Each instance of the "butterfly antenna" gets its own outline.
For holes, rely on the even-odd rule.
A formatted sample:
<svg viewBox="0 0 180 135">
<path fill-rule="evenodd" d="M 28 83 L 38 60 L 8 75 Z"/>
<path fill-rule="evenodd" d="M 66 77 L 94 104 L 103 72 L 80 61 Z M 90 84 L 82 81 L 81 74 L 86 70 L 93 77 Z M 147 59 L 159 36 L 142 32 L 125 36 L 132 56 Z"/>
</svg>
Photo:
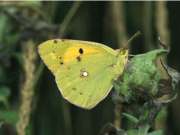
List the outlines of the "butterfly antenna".
<svg viewBox="0 0 180 135">
<path fill-rule="evenodd" d="M 127 56 L 132 57 L 136 56 L 137 55 L 130 54 Z"/>
<path fill-rule="evenodd" d="M 124 48 L 128 49 L 131 42 L 136 38 L 141 35 L 141 32 L 139 31 L 137 31 L 127 42 L 124 46 Z"/>
</svg>

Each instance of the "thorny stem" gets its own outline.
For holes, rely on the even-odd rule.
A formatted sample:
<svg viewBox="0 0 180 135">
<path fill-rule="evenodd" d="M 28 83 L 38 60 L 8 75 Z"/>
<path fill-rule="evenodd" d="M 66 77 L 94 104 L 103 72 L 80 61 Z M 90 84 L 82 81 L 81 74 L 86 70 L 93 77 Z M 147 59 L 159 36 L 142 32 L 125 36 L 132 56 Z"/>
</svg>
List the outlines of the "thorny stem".
<svg viewBox="0 0 180 135">
<path fill-rule="evenodd" d="M 28 25 L 29 26 L 34 24 L 30 23 L 32 24 L 28 24 L 31 22 L 30 19 L 26 18 L 23 17 L 23 19 L 17 15 L 8 11 L 7 8 L 4 8 L 0 9 L 1 11 L 2 9 L 2 13 L 3 13 L 9 17 L 11 18 L 18 23 L 23 26 L 27 26 Z M 45 15 L 39 8 L 35 6 L 36 7 L 30 6 L 26 6 L 22 4 L 21 6 L 20 4 L 21 8 L 25 8 L 27 11 L 27 9 L 30 10 L 34 10 L 32 11 L 37 13 L 35 14 L 38 14 L 43 20 L 47 20 Z M 9 7 L 11 7 L 10 4 Z"/>
<path fill-rule="evenodd" d="M 34 87 L 33 89 L 34 84 L 33 79 L 34 81 L 35 65 L 35 61 L 37 57 L 36 56 L 34 42 L 31 40 L 30 40 L 25 44 L 25 48 L 23 52 L 24 56 L 23 58 L 24 62 L 23 66 L 24 66 L 25 81 L 22 84 L 20 92 L 21 92 L 21 102 L 19 112 L 19 120 L 16 125 L 18 135 L 24 135 L 26 134 L 26 130 L 25 130 L 28 125 L 30 119 L 31 107 L 33 97 L 34 93 Z"/>
</svg>

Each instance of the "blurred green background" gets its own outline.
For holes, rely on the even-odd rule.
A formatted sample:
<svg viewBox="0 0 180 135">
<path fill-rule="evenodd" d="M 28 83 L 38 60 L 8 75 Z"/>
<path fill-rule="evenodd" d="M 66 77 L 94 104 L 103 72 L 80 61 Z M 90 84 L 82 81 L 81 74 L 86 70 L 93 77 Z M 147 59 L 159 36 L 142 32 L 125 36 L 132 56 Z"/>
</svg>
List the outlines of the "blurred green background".
<svg viewBox="0 0 180 135">
<path fill-rule="evenodd" d="M 171 50 L 167 60 L 170 66 L 180 71 L 180 61 L 177 59 L 180 58 L 180 40 L 179 36 L 180 30 L 180 2 L 94 2 L 43 2 L 39 1 L 29 2 L 1 2 L 0 4 L 0 135 L 16 135 L 14 134 L 24 135 L 97 135 L 101 129 L 106 123 L 114 121 L 114 105 L 111 99 L 111 94 L 95 108 L 91 110 L 86 110 L 73 106 L 63 99 L 55 83 L 54 78 L 50 71 L 43 65 L 37 53 L 37 45 L 48 39 L 57 38 L 75 39 L 93 41 L 106 44 L 113 48 L 118 48 L 125 44 L 132 35 L 139 30 L 142 32 L 142 36 L 134 40 L 131 45 L 131 54 L 139 54 L 154 49 L 159 48 L 158 41 L 159 35 L 162 42 L 170 46 Z M 180 135 L 180 98 L 177 98 L 174 102 L 169 105 L 168 110 L 167 120 L 164 127 L 167 135 Z M 122 120 L 121 125 L 124 126 Z"/>
</svg>

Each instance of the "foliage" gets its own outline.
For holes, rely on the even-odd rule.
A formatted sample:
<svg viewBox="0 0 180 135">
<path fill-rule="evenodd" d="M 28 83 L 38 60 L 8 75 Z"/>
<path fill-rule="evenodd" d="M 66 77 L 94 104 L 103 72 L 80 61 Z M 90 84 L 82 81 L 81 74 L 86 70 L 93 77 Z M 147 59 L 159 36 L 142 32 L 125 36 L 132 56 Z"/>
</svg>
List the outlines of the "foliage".
<svg viewBox="0 0 180 135">
<path fill-rule="evenodd" d="M 164 64 L 163 58 L 165 54 L 169 51 L 162 49 L 158 49 L 146 53 L 134 56 L 130 61 L 124 73 L 120 78 L 118 81 L 120 81 L 119 87 L 117 86 L 119 88 L 115 88 L 117 89 L 120 96 L 124 96 L 123 99 L 127 102 L 129 102 L 129 99 L 136 98 L 135 100 L 137 101 L 137 98 L 141 97 L 145 99 L 152 98 L 159 98 L 164 95 L 163 94 L 173 94 L 175 90 L 175 86 L 176 86 L 180 78 L 178 71 L 172 70 L 173 74 L 169 72 L 170 68 Z M 147 96 L 148 97 L 143 97 L 143 96 Z M 173 83 L 176 82 L 175 84 Z M 174 87 L 172 86 L 175 85 Z"/>
<path fill-rule="evenodd" d="M 167 50 L 163 49 L 158 49 L 156 50 L 150 51 L 146 53 L 137 55 L 132 58 L 128 64 L 122 76 L 115 82 L 115 86 L 116 92 L 117 92 L 119 97 L 114 98 L 117 103 L 118 98 L 122 102 L 126 102 L 130 104 L 133 104 L 133 106 L 128 108 L 128 111 L 132 113 L 129 115 L 125 114 L 125 116 L 133 121 L 138 125 L 152 124 L 152 123 L 161 109 L 163 105 L 168 103 L 175 99 L 177 94 L 176 90 L 178 82 L 179 82 L 180 78 L 180 74 L 176 71 L 164 64 L 164 57 L 168 52 Z M 138 116 L 138 120 L 137 120 L 130 115 L 133 115 Z M 138 109 L 134 110 L 134 108 L 132 108 L 135 104 Z M 168 71 L 171 70 L 171 72 Z"/>
</svg>

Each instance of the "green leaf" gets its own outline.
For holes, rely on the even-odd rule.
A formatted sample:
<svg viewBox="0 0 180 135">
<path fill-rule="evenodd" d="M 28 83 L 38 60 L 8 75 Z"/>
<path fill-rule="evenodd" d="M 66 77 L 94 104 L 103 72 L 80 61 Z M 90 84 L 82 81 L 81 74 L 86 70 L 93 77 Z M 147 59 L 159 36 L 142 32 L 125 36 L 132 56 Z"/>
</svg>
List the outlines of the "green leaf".
<svg viewBox="0 0 180 135">
<path fill-rule="evenodd" d="M 2 42 L 4 37 L 5 31 L 7 30 L 6 25 L 7 27 L 7 20 L 8 20 L 7 16 L 0 14 L 0 42 Z"/>
<path fill-rule="evenodd" d="M 161 130 L 157 130 L 159 131 L 155 131 L 148 134 L 149 135 L 163 135 L 163 131 Z"/>
<path fill-rule="evenodd" d="M 163 131 L 161 130 L 154 131 L 149 133 L 148 132 L 150 128 L 150 126 L 149 125 L 145 125 L 137 129 L 131 129 L 127 130 L 126 134 L 127 132 L 127 135 L 163 135 Z"/>
<path fill-rule="evenodd" d="M 1 64 L 0 69 L 0 83 L 6 83 L 7 82 L 7 78 L 5 69 Z"/>
<path fill-rule="evenodd" d="M 127 113 L 122 113 L 122 115 L 126 117 L 126 118 L 132 122 L 137 124 L 139 121 L 136 117 Z"/>
<path fill-rule="evenodd" d="M 0 110 L 0 120 L 1 122 L 10 124 L 15 125 L 18 120 L 18 113 L 16 111 L 6 110 Z"/>
<path fill-rule="evenodd" d="M 149 125 L 145 125 L 145 126 L 139 128 L 138 130 L 138 134 L 136 135 L 148 135 L 148 131 L 150 127 Z"/>
<path fill-rule="evenodd" d="M 4 103 L 2 104 L 7 108 L 9 106 L 8 101 L 8 99 L 10 95 L 10 89 L 8 87 L 4 86 L 0 86 L 0 103 Z"/>
<path fill-rule="evenodd" d="M 150 51 L 146 53 L 134 56 L 130 61 L 128 65 L 120 79 L 118 83 L 119 87 L 115 87 L 116 91 L 118 91 L 119 95 L 124 98 L 125 101 L 134 100 L 136 101 L 139 97 L 146 99 L 150 97 L 158 98 L 163 96 L 168 93 L 170 95 L 168 96 L 164 96 L 167 98 L 163 98 L 163 100 L 167 100 L 172 97 L 170 96 L 173 90 L 172 85 L 173 81 L 174 82 L 170 73 L 171 70 L 165 65 L 163 61 L 163 57 L 167 56 L 168 51 L 163 49 L 155 49 L 157 50 Z M 178 78 L 179 73 L 177 71 L 173 70 L 173 75 L 175 76 L 174 78 Z M 178 80 L 180 79 L 176 79 L 176 82 L 180 81 Z"/>
<path fill-rule="evenodd" d="M 138 130 L 135 129 L 131 129 L 127 131 L 127 135 L 138 135 Z"/>
</svg>

